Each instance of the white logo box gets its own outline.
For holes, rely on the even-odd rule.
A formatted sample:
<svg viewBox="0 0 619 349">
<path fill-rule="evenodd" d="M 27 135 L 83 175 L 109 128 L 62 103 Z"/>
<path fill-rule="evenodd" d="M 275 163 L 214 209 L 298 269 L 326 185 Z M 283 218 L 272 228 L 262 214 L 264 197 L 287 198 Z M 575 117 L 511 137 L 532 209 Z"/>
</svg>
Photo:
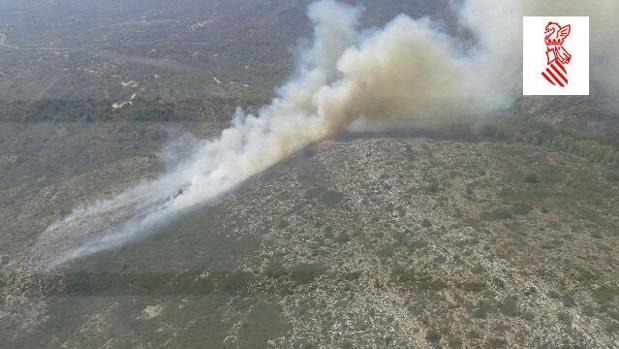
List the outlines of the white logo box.
<svg viewBox="0 0 619 349">
<path fill-rule="evenodd" d="M 523 21 L 523 95 L 589 95 L 589 17 L 581 16 L 524 16 Z M 547 27 L 550 22 L 559 24 L 550 26 L 551 30 L 548 34 L 553 39 L 561 38 L 561 34 L 556 33 L 559 26 L 564 28 L 569 25 L 571 27 L 562 32 L 570 31 L 568 35 L 561 46 L 571 57 L 568 64 L 561 64 L 560 59 L 549 66 L 549 58 L 554 60 L 556 45 L 547 46 L 545 40 Z M 563 60 L 566 55 L 562 54 Z"/>
</svg>

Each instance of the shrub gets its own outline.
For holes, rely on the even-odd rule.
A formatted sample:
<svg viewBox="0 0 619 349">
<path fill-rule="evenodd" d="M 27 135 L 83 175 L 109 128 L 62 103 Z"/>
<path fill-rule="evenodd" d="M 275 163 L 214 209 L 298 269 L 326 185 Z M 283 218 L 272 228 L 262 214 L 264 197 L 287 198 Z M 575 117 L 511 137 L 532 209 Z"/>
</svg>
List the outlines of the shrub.
<svg viewBox="0 0 619 349">
<path fill-rule="evenodd" d="M 311 283 L 315 279 L 324 273 L 326 269 L 323 265 L 316 263 L 311 263 L 309 264 L 300 264 L 293 268 L 291 272 L 291 276 L 292 280 L 301 285 Z"/>
<path fill-rule="evenodd" d="M 400 283 L 409 284 L 415 281 L 415 274 L 414 270 L 406 269 L 401 266 L 397 264 L 396 264 L 393 268 L 391 272 L 391 276 Z"/>
<path fill-rule="evenodd" d="M 343 200 L 344 196 L 342 193 L 335 191 L 330 190 L 323 193 L 321 198 L 321 202 L 326 206 L 331 208 L 336 206 Z"/>
<path fill-rule="evenodd" d="M 560 129 L 547 124 L 522 117 L 516 116 L 511 118 L 492 122 L 486 125 L 480 130 L 479 135 L 483 138 L 502 140 L 509 140 L 526 143 L 535 146 L 546 146 L 582 157 L 595 162 L 609 163 L 619 165 L 619 149 L 616 143 L 607 144 L 608 140 L 596 135 L 587 135 L 582 132 L 566 129 Z"/>
<path fill-rule="evenodd" d="M 512 212 L 509 210 L 505 209 L 501 208 L 503 209 L 497 209 L 493 211 L 484 213 L 482 213 L 481 217 L 483 220 L 490 221 L 502 220 L 511 219 L 512 217 Z"/>
<path fill-rule="evenodd" d="M 412 241 L 410 246 L 414 249 L 421 249 L 426 247 L 430 244 L 427 241 L 423 240 L 414 240 L 416 241 Z"/>
<path fill-rule="evenodd" d="M 441 333 L 434 329 L 429 329 L 426 334 L 426 340 L 433 345 L 435 345 L 439 343 L 442 337 Z"/>
<path fill-rule="evenodd" d="M 614 300 L 615 297 L 619 296 L 619 289 L 612 287 L 607 286 L 603 286 L 593 292 L 594 299 L 601 305 L 604 305 Z"/>
<path fill-rule="evenodd" d="M 489 339 L 486 346 L 485 347 L 489 349 L 493 349 L 506 348 L 508 347 L 508 344 L 504 339 L 500 338 L 492 338 L 490 339 Z"/>
<path fill-rule="evenodd" d="M 238 271 L 240 272 L 235 272 L 227 274 L 222 283 L 221 288 L 225 291 L 236 291 L 241 289 L 248 285 L 251 280 L 251 274 L 247 272 Z"/>
<path fill-rule="evenodd" d="M 619 173 L 615 172 L 608 172 L 605 177 L 610 182 L 619 182 Z"/>
<path fill-rule="evenodd" d="M 438 180 L 436 178 L 432 178 L 429 182 L 425 189 L 427 193 L 435 193 L 439 192 L 440 188 L 440 184 Z"/>
<path fill-rule="evenodd" d="M 500 312 L 504 315 L 509 317 L 513 317 L 518 316 L 519 312 L 517 304 L 517 297 L 513 296 L 509 296 L 511 297 L 508 297 L 503 301 L 499 307 Z"/>
<path fill-rule="evenodd" d="M 532 207 L 529 205 L 522 203 L 517 203 L 513 205 L 512 209 L 514 214 L 521 216 L 524 216 L 528 214 L 532 211 Z"/>
<path fill-rule="evenodd" d="M 392 247 L 386 247 L 379 249 L 376 253 L 376 255 L 381 259 L 387 259 L 393 256 L 394 255 L 394 251 Z"/>
<path fill-rule="evenodd" d="M 463 288 L 465 291 L 474 292 L 479 292 L 486 288 L 486 284 L 485 283 L 477 282 L 467 282 L 463 284 Z"/>
<path fill-rule="evenodd" d="M 362 276 L 362 272 L 358 271 L 354 272 L 352 272 L 344 274 L 343 279 L 347 280 L 348 281 L 353 281 L 357 280 Z"/>
<path fill-rule="evenodd" d="M 432 227 L 432 222 L 428 219 L 426 218 L 425 220 L 424 218 L 421 224 L 421 226 L 425 228 L 429 228 Z"/>
<path fill-rule="evenodd" d="M 476 308 L 473 312 L 472 317 L 480 319 L 484 319 L 486 318 L 488 314 L 492 313 L 496 310 L 495 309 L 492 304 L 482 301 L 480 302 L 479 302 Z"/>
<path fill-rule="evenodd" d="M 528 174 L 525 178 L 525 182 L 531 184 L 539 183 L 540 182 L 539 177 L 535 174 Z"/>
<path fill-rule="evenodd" d="M 339 234 L 335 240 L 336 242 L 341 243 L 346 243 L 350 241 L 351 239 L 351 238 L 346 232 L 342 232 L 344 233 Z"/>
<path fill-rule="evenodd" d="M 275 262 L 270 263 L 265 270 L 265 273 L 267 277 L 272 278 L 278 278 L 287 275 L 288 273 L 287 269 L 278 261 L 273 261 Z"/>
<path fill-rule="evenodd" d="M 428 289 L 432 291 L 439 291 L 444 289 L 447 288 L 447 284 L 443 281 L 440 279 L 436 279 L 431 281 L 428 283 Z"/>
</svg>

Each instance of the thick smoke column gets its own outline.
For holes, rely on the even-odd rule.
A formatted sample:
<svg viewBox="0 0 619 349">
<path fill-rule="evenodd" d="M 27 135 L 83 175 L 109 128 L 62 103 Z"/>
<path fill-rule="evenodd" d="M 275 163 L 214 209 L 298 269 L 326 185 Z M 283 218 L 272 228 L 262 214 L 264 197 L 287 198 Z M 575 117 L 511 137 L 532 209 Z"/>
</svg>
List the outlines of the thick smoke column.
<svg viewBox="0 0 619 349">
<path fill-rule="evenodd" d="M 33 265 L 39 269 L 50 269 L 77 258 L 115 247 L 144 235 L 158 225 L 163 224 L 180 211 L 204 203 L 232 189 L 244 181 L 311 143 L 329 136 L 338 127 L 344 127 L 344 122 L 327 122 L 328 116 L 317 112 L 316 97 L 320 90 L 334 81 L 337 75 L 336 62 L 346 49 L 358 40 L 356 26 L 361 10 L 328 1 L 311 5 L 308 13 L 315 26 L 314 44 L 303 53 L 295 78 L 278 90 L 277 96 L 270 105 L 263 107 L 257 115 L 248 115 L 238 109 L 229 128 L 223 131 L 218 139 L 206 141 L 187 159 L 177 163 L 176 167 L 157 180 L 145 182 L 109 200 L 77 209 L 69 216 L 50 225 L 41 236 L 34 250 Z"/>
<path fill-rule="evenodd" d="M 326 138 L 351 127 L 368 127 L 373 124 L 409 123 L 417 126 L 432 127 L 456 121 L 471 120 L 508 106 L 519 92 L 521 16 L 538 11 L 551 11 L 552 6 L 531 1 L 512 1 L 470 0 L 458 5 L 462 25 L 475 33 L 477 43 L 470 49 L 439 30 L 427 19 L 414 20 L 403 15 L 397 17 L 380 30 L 361 32 L 356 29 L 361 10 L 329 0 L 325 0 L 310 5 L 308 14 L 315 26 L 313 45 L 302 52 L 294 77 L 277 91 L 277 97 L 254 116 L 238 109 L 231 125 L 215 140 L 204 141 L 190 156 L 157 180 L 145 182 L 111 199 L 75 210 L 70 216 L 51 225 L 41 236 L 34 252 L 33 262 L 37 268 L 52 268 L 77 258 L 115 247 L 146 234 L 184 210 L 212 200 L 313 142 Z M 594 11 L 601 18 L 611 19 L 605 11 L 616 10 L 617 4 L 613 1 L 596 1 L 594 5 L 575 0 L 549 1 L 558 6 Z M 600 64 L 617 64 L 616 47 L 608 52 L 598 50 Z M 599 75 L 599 82 L 609 90 L 617 89 L 619 78 Z M 614 32 L 607 35 L 619 34 L 616 23 L 607 22 Z M 601 45 L 602 39 L 592 45 Z"/>
</svg>

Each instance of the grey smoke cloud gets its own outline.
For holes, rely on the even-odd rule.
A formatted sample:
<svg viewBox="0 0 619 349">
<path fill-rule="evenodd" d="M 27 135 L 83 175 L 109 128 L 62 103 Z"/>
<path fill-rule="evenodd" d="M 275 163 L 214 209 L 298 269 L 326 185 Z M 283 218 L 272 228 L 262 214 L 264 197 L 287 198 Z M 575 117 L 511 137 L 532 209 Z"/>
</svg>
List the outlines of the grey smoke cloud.
<svg viewBox="0 0 619 349">
<path fill-rule="evenodd" d="M 619 32 L 619 22 L 616 17 L 619 12 L 619 2 L 615 0 L 548 0 L 544 1 L 526 0 L 507 0 L 503 1 L 483 0 L 466 0 L 460 4 L 458 9 L 462 24 L 467 27 L 474 33 L 478 40 L 480 54 L 485 55 L 486 65 L 500 84 L 514 86 L 514 93 L 520 93 L 522 65 L 521 57 L 522 29 L 522 16 L 590 16 L 590 36 L 591 80 L 595 101 L 605 103 L 611 113 L 616 114 L 619 104 L 616 97 L 619 93 L 619 72 L 616 68 L 619 64 L 619 45 L 617 39 Z"/>
<path fill-rule="evenodd" d="M 145 182 L 110 199 L 78 208 L 68 217 L 54 223 L 42 233 L 34 251 L 33 262 L 37 268 L 50 269 L 75 259 L 112 248 L 145 235 L 183 211 L 210 201 L 310 144 L 351 128 L 368 128 L 378 124 L 404 123 L 424 127 L 431 127 L 477 119 L 509 106 L 519 93 L 521 18 L 523 14 L 535 14 L 553 10 L 552 4 L 565 9 L 564 14 L 591 14 L 594 25 L 593 32 L 605 29 L 604 38 L 594 38 L 595 62 L 604 67 L 617 66 L 616 46 L 609 48 L 608 41 L 619 32 L 609 13 L 617 13 L 617 3 L 613 1 L 586 2 L 573 0 L 551 1 L 540 4 L 535 1 L 515 1 L 469 0 L 457 5 L 462 25 L 475 33 L 476 41 L 474 48 L 465 49 L 457 40 L 441 31 L 428 19 L 414 20 L 401 14 L 383 28 L 361 32 L 357 27 L 362 10 L 330 0 L 323 0 L 310 5 L 308 15 L 315 27 L 313 43 L 301 54 L 294 77 L 278 90 L 272 102 L 253 115 L 238 109 L 230 126 L 216 139 L 199 141 L 187 158 L 169 162 L 175 164 L 161 178 Z M 619 81 L 615 73 L 601 74 L 601 70 L 591 69 L 597 80 L 608 91 L 616 91 Z"/>
</svg>

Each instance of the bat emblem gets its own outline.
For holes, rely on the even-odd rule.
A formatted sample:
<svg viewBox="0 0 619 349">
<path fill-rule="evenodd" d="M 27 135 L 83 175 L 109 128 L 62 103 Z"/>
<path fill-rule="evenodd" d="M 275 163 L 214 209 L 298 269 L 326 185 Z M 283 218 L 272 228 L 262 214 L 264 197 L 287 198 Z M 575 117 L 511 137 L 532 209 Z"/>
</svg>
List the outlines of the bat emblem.
<svg viewBox="0 0 619 349">
<path fill-rule="evenodd" d="M 563 46 L 566 40 L 571 33 L 571 25 L 560 26 L 560 24 L 553 22 L 549 22 L 545 28 L 544 41 L 547 47 L 546 55 L 547 59 L 547 67 L 541 74 L 548 82 L 554 86 L 564 87 L 568 85 L 569 81 L 566 66 L 572 61 L 572 56 Z"/>
</svg>

